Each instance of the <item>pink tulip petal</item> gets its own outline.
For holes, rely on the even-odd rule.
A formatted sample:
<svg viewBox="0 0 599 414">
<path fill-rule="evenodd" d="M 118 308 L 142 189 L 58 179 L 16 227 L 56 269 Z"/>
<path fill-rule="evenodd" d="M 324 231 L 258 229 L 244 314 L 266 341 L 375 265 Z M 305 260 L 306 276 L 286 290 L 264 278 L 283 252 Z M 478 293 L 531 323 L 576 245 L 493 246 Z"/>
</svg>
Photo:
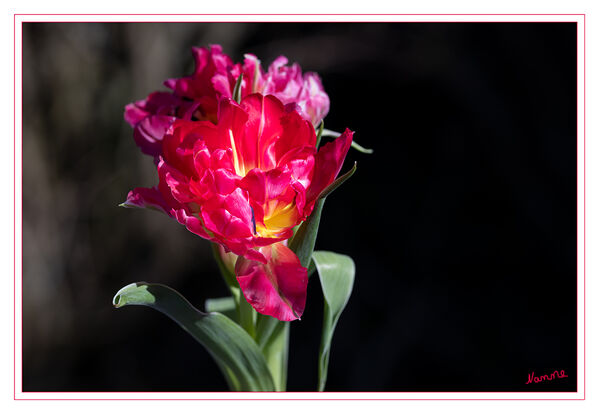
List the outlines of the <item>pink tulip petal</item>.
<svg viewBox="0 0 599 414">
<path fill-rule="evenodd" d="M 312 208 L 316 199 L 325 188 L 332 183 L 338 174 L 341 168 L 352 141 L 353 132 L 348 129 L 346 129 L 341 136 L 321 147 L 316 155 L 315 160 L 314 175 L 306 196 L 307 198 L 307 206 L 310 210 Z"/>
<path fill-rule="evenodd" d="M 262 92 L 263 88 L 264 80 L 264 74 L 260 65 L 260 61 L 255 55 L 251 54 L 244 54 L 244 60 L 243 69 L 244 79 L 247 79 L 247 82 L 242 90 L 242 97 L 246 96 L 253 93 L 258 93 Z"/>
<path fill-rule="evenodd" d="M 124 117 L 127 123 L 134 127 L 149 115 L 149 112 L 142 108 L 146 101 L 138 101 L 135 103 L 131 103 L 125 106 L 125 110 Z"/>
<path fill-rule="evenodd" d="M 162 140 L 166 132 L 175 119 L 174 117 L 168 116 L 149 116 L 138 123 L 134 131 L 134 140 L 143 153 L 148 155 L 157 156 L 162 153 Z"/>
<path fill-rule="evenodd" d="M 206 229 L 201 219 L 193 215 L 189 215 L 183 210 L 177 210 L 175 213 L 175 217 L 179 223 L 183 224 L 189 231 L 203 238 L 210 240 L 214 240 L 214 237 L 211 236 Z"/>
<path fill-rule="evenodd" d="M 151 208 L 159 210 L 169 215 L 171 208 L 166 201 L 159 190 L 156 188 L 145 188 L 139 187 L 132 190 L 128 193 L 126 201 L 122 205 L 126 207 L 139 208 Z"/>
<path fill-rule="evenodd" d="M 303 313 L 305 306 L 308 280 L 307 269 L 301 266 L 299 259 L 283 242 L 260 248 L 261 253 L 266 257 L 268 263 L 264 264 L 241 257 L 237 261 L 235 270 L 238 281 L 245 298 L 259 313 L 272 316 L 283 321 L 288 321 L 299 319 Z"/>
<path fill-rule="evenodd" d="M 267 170 L 272 168 L 276 165 L 266 152 L 271 145 L 283 132 L 282 126 L 280 122 L 281 117 L 285 114 L 283 106 L 279 100 L 271 96 L 265 96 L 258 94 L 254 94 L 246 96 L 241 103 L 241 106 L 248 115 L 247 120 L 241 134 L 237 134 L 235 138 L 235 142 L 240 158 L 242 158 L 246 171 L 256 168 Z"/>
</svg>

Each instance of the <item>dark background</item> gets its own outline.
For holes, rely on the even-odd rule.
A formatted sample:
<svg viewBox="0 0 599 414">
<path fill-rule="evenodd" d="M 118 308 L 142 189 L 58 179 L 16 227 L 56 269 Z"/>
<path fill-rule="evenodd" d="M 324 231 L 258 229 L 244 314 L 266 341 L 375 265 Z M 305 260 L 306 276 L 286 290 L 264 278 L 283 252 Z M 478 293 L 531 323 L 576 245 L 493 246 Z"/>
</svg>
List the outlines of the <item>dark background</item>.
<svg viewBox="0 0 599 414">
<path fill-rule="evenodd" d="M 376 151 L 368 156 L 350 149 L 344 170 L 357 160 L 357 174 L 327 200 L 316 248 L 352 255 L 357 267 L 355 289 L 334 336 L 327 391 L 576 391 L 576 23 L 358 24 L 23 24 L 23 391 L 226 391 L 226 385 L 212 359 L 195 341 L 164 316 L 145 308 L 112 309 L 111 298 L 120 287 L 135 281 L 161 282 L 176 288 L 201 309 L 205 299 L 226 295 L 207 243 L 162 214 L 117 208 L 132 187 L 153 185 L 157 179 L 151 160 L 139 152 L 122 115 L 124 105 L 162 87 L 163 79 L 190 74 L 194 66 L 189 47 L 219 43 L 236 62 L 247 52 L 255 53 L 266 66 L 281 53 L 321 76 L 332 103 L 325 127 L 335 130 L 351 127 L 357 142 Z M 317 381 L 317 357 L 322 315 L 322 299 L 318 279 L 310 279 L 306 311 L 301 321 L 292 323 L 288 390 L 313 391 Z M 530 372 L 540 375 L 564 369 L 569 377 L 542 384 L 524 385 Z"/>
</svg>

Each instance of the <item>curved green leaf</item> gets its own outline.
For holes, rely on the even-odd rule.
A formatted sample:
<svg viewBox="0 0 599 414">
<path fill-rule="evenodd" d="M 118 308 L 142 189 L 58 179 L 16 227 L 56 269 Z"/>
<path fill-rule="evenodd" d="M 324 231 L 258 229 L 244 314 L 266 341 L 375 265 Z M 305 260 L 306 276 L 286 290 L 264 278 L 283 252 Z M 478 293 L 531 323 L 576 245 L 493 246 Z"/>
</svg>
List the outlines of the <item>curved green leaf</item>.
<svg viewBox="0 0 599 414">
<path fill-rule="evenodd" d="M 289 247 L 299 258 L 302 266 L 308 268 L 310 263 L 315 244 L 325 198 L 320 198 L 316 203 L 310 216 L 302 223 L 289 243 Z"/>
<path fill-rule="evenodd" d="M 229 318 L 234 321 L 236 321 L 238 314 L 236 307 L 235 299 L 230 296 L 229 297 L 215 298 L 210 298 L 205 301 L 205 310 L 210 313 L 215 312 L 221 313 Z"/>
<path fill-rule="evenodd" d="M 360 152 L 367 154 L 371 154 L 375 151 L 373 149 L 369 149 L 361 146 L 356 141 L 352 140 L 351 147 Z M 341 133 L 334 131 L 326 129 L 322 129 L 321 136 L 330 137 L 336 137 L 334 138 L 340 137 Z"/>
<path fill-rule="evenodd" d="M 253 340 L 242 328 L 225 316 L 219 313 L 203 313 L 193 307 L 184 297 L 174 290 L 164 285 L 139 282 L 125 286 L 113 298 L 113 305 L 118 308 L 129 305 L 141 305 L 153 308 L 165 314 L 176 322 L 207 349 L 220 367 L 232 390 L 239 391 L 275 391 L 273 380 L 261 351 Z"/>
<path fill-rule="evenodd" d="M 352 140 L 351 147 L 360 152 L 367 154 L 371 154 L 375 151 L 372 149 L 366 148 L 357 143 L 356 141 Z"/>
<path fill-rule="evenodd" d="M 241 101 L 241 88 L 243 80 L 243 74 L 240 74 L 234 86 L 233 92 L 232 96 L 233 100 L 239 104 Z"/>
<path fill-rule="evenodd" d="M 355 273 L 355 266 L 353 260 L 348 256 L 326 251 L 315 251 L 312 256 L 318 272 L 325 301 L 324 306 L 324 316 L 321 343 L 319 353 L 319 382 L 318 391 L 323 391 L 326 383 L 331 344 L 333 333 L 340 316 L 348 301 L 352 291 Z"/>
<path fill-rule="evenodd" d="M 303 222 L 299 226 L 290 240 L 288 246 L 298 257 L 302 265 L 310 270 L 310 264 L 317 236 L 320 220 L 325 199 L 330 194 L 354 174 L 357 168 L 357 163 L 354 163 L 353 167 L 346 173 L 339 177 L 322 191 L 317 200 L 311 215 Z"/>
<path fill-rule="evenodd" d="M 316 148 L 318 149 L 320 145 L 321 140 L 324 129 L 324 120 L 321 120 L 317 133 Z"/>
</svg>

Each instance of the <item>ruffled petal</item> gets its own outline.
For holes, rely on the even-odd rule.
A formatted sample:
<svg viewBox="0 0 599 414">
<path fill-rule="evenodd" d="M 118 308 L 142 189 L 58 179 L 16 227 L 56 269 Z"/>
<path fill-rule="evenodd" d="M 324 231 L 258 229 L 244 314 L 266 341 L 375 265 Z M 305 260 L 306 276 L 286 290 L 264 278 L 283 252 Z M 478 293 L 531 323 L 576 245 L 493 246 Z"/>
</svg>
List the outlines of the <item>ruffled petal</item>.
<svg viewBox="0 0 599 414">
<path fill-rule="evenodd" d="M 293 185 L 294 181 L 291 170 L 287 168 L 278 168 L 265 172 L 256 168 L 248 173 L 239 183 L 239 187 L 245 189 L 248 193 L 257 227 L 257 234 L 262 236 L 278 238 L 287 229 L 293 228 L 300 221 L 300 213 L 295 204 L 296 190 Z"/>
<path fill-rule="evenodd" d="M 251 238 L 254 232 L 254 225 L 253 214 L 246 193 L 238 187 L 235 191 L 226 196 L 222 196 L 218 195 L 202 206 L 202 217 L 207 229 L 219 236 L 224 240 Z"/>
<path fill-rule="evenodd" d="M 156 157 L 162 153 L 162 142 L 163 138 L 171 124 L 175 121 L 176 117 L 157 115 L 155 116 L 149 116 L 141 120 L 136 126 L 134 132 L 134 140 L 143 153 Z"/>
<path fill-rule="evenodd" d="M 328 113 L 330 105 L 330 101 L 328 96 L 324 91 L 321 80 L 317 74 L 313 73 L 305 73 L 304 78 L 303 87 L 298 100 L 298 104 L 301 108 L 304 116 L 311 121 L 314 126 L 317 126 Z"/>
<path fill-rule="evenodd" d="M 235 267 L 236 276 L 244 296 L 250 305 L 260 313 L 271 316 L 283 321 L 288 321 L 299 319 L 303 313 L 305 306 L 308 280 L 307 269 L 301 266 L 299 259 L 283 242 L 260 248 L 260 252 L 268 259 L 266 265 L 240 256 Z"/>
<path fill-rule="evenodd" d="M 306 157 L 315 152 L 316 138 L 315 130 L 308 120 L 303 119 L 297 111 L 287 108 L 286 113 L 280 120 L 283 132 L 272 144 L 267 150 L 270 156 L 274 159 L 275 165 L 281 165 L 286 163 L 295 158 Z"/>
<path fill-rule="evenodd" d="M 160 182 L 167 185 L 173 198 L 180 203 L 190 203 L 195 201 L 195 195 L 190 191 L 189 178 L 185 176 L 179 171 L 168 164 L 161 158 L 159 158 L 158 166 L 157 166 Z"/>
<path fill-rule="evenodd" d="M 244 77 L 247 81 L 242 89 L 242 98 L 253 93 L 258 93 L 262 92 L 264 83 L 264 74 L 260 64 L 260 60 L 253 54 L 245 54 L 244 57 L 243 71 Z"/>
<path fill-rule="evenodd" d="M 308 211 L 304 212 L 309 214 L 317 198 L 324 189 L 334 181 L 341 168 L 352 141 L 353 136 L 353 132 L 348 129 L 346 129 L 341 136 L 321 147 L 315 157 L 315 162 L 314 173 L 311 184 L 306 194 L 307 202 L 306 206 Z"/>
<path fill-rule="evenodd" d="M 149 208 L 156 209 L 165 213 L 171 216 L 171 208 L 160 192 L 157 187 L 147 188 L 138 187 L 128 192 L 126 201 L 121 205 L 125 207 L 136 208 Z"/>
<path fill-rule="evenodd" d="M 188 214 L 183 210 L 176 210 L 174 216 L 174 217 L 179 223 L 183 225 L 191 232 L 199 236 L 208 240 L 214 240 L 214 238 L 206 229 L 201 219 L 197 216 Z"/>
<path fill-rule="evenodd" d="M 125 106 L 124 119 L 131 127 L 135 127 L 139 122 L 146 118 L 149 114 L 149 112 L 142 108 L 144 108 L 145 101 L 137 101 L 137 102 L 129 104 Z"/>
<path fill-rule="evenodd" d="M 194 72 L 191 76 L 175 79 L 169 79 L 163 84 L 173 90 L 176 95 L 191 99 L 200 99 L 207 96 L 216 98 L 217 93 L 229 97 L 236 78 L 240 72 L 240 64 L 234 65 L 230 57 L 223 53 L 220 45 L 210 45 L 210 48 L 203 48 L 193 47 L 192 52 L 195 62 L 195 68 Z"/>
</svg>

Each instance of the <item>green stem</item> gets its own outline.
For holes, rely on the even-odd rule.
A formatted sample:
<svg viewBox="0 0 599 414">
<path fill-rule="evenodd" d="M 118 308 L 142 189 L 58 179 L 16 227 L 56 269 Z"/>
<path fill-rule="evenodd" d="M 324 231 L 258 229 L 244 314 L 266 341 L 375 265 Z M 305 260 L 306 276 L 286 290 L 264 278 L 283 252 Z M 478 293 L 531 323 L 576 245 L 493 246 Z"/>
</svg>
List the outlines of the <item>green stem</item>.
<svg viewBox="0 0 599 414">
<path fill-rule="evenodd" d="M 240 290 L 239 285 L 236 279 L 234 274 L 229 270 L 223 261 L 220 255 L 219 250 L 219 246 L 215 243 L 211 243 L 213 255 L 218 265 L 221 274 L 235 301 L 237 309 L 239 307 L 240 297 Z"/>
<path fill-rule="evenodd" d="M 323 323 L 319 353 L 319 377 L 318 392 L 324 392 L 328 373 L 328 367 L 332 335 L 335 328 L 336 322 L 331 319 L 331 315 L 327 305 L 325 304 Z"/>
<path fill-rule="evenodd" d="M 274 382 L 276 391 L 285 391 L 287 379 L 289 338 L 289 323 L 280 321 L 268 315 L 259 315 L 247 301 L 241 292 L 234 274 L 227 267 L 220 256 L 218 244 L 212 243 L 213 255 L 218 264 L 222 277 L 232 293 L 235 303 L 237 322 L 257 343 L 263 355 Z M 236 390 L 236 384 L 230 382 L 229 386 L 232 390 Z"/>
<path fill-rule="evenodd" d="M 238 323 L 253 339 L 255 336 L 256 312 L 241 294 L 239 286 L 234 274 L 225 264 L 222 259 L 219 252 L 219 247 L 216 243 L 212 243 L 212 248 L 213 254 L 225 282 L 229 288 L 235 301 L 238 318 Z"/>
<path fill-rule="evenodd" d="M 283 327 L 278 335 L 272 345 L 272 350 L 277 349 L 273 353 L 277 358 L 276 362 L 271 363 L 267 356 L 267 364 L 275 382 L 276 391 L 286 391 L 288 364 L 289 338 L 290 334 L 290 322 L 282 322 L 280 323 Z"/>
<path fill-rule="evenodd" d="M 253 308 L 247 301 L 243 295 L 240 295 L 239 302 L 238 310 L 239 318 L 239 325 L 254 339 L 256 335 L 255 333 L 256 317 L 257 313 Z"/>
<path fill-rule="evenodd" d="M 287 374 L 288 366 L 289 331 L 289 322 L 279 321 L 269 316 L 263 315 L 259 315 L 257 340 L 260 348 L 265 358 L 267 365 L 272 376 L 276 391 L 286 391 Z M 267 336 L 263 336 L 266 332 Z"/>
</svg>

